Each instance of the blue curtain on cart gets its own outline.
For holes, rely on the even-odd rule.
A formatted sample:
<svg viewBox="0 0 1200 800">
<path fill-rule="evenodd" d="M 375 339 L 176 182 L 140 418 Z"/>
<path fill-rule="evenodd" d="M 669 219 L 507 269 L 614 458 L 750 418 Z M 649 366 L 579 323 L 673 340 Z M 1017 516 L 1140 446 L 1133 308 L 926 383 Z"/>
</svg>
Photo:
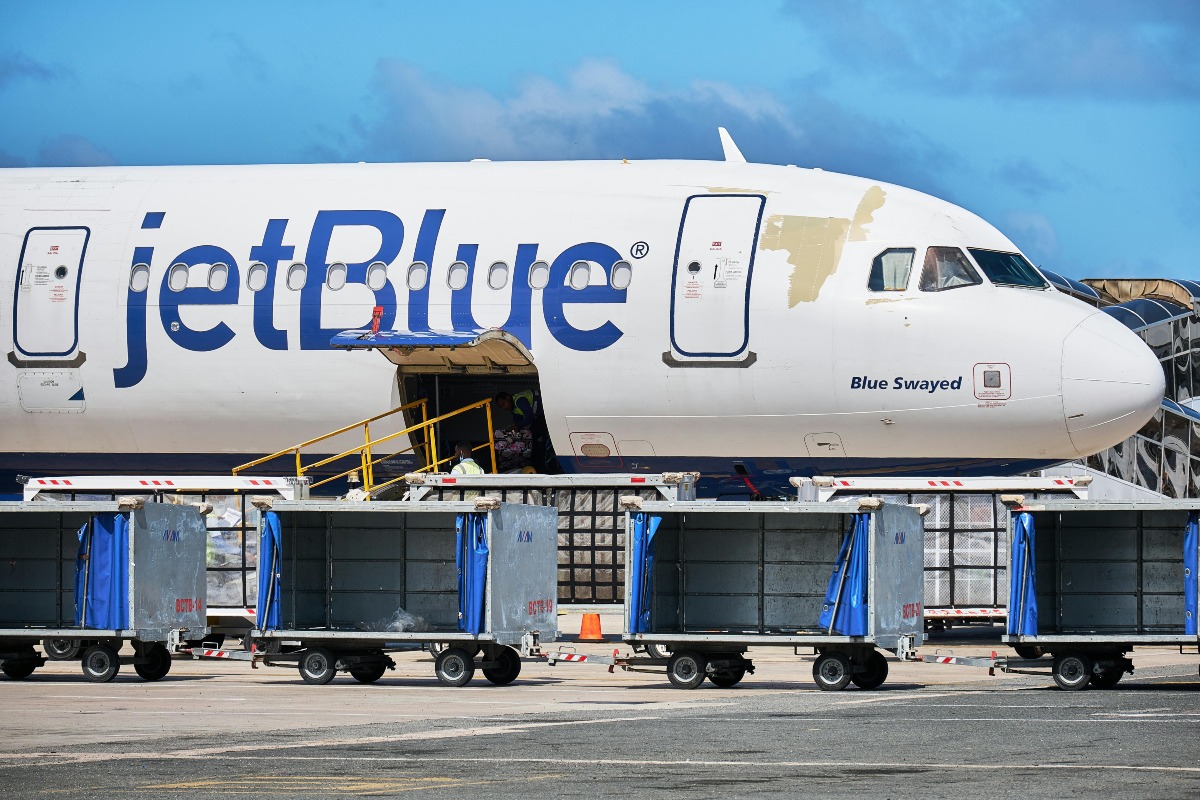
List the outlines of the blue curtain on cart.
<svg viewBox="0 0 1200 800">
<path fill-rule="evenodd" d="M 629 617 L 632 633 L 645 633 L 649 631 L 652 601 L 652 583 L 655 553 L 654 536 L 661 522 L 661 517 L 648 514 L 644 512 L 634 514 L 633 525 L 632 562 L 629 566 L 630 572 L 628 578 L 631 582 Z"/>
<path fill-rule="evenodd" d="M 1038 613 L 1035 589 L 1035 527 L 1032 515 L 1026 511 L 1018 515 L 1014 524 L 1009 571 L 1010 584 L 1008 605 L 1007 630 L 1008 635 L 1036 636 L 1038 632 Z"/>
<path fill-rule="evenodd" d="M 129 624 L 129 521 L 127 515 L 118 513 L 106 513 L 94 515 L 91 521 L 80 529 L 75 578 L 75 625 L 88 628 L 122 630 L 127 629 Z"/>
<path fill-rule="evenodd" d="M 1189 515 L 1184 540 L 1185 616 L 1185 634 L 1198 635 L 1198 588 L 1200 588 L 1200 529 L 1200 514 L 1193 510 Z"/>
<path fill-rule="evenodd" d="M 819 626 L 830 633 L 847 636 L 862 636 L 867 634 L 868 610 L 867 604 L 868 584 L 867 577 L 870 515 L 866 513 L 853 514 L 852 524 L 843 541 L 830 579 L 819 619 Z"/>
<path fill-rule="evenodd" d="M 456 558 L 458 573 L 459 607 L 458 629 L 464 632 L 479 635 L 483 629 L 488 550 L 486 528 L 487 512 L 473 512 L 458 515 L 456 525 Z"/>
<path fill-rule="evenodd" d="M 257 610 L 259 630 L 274 630 L 279 628 L 281 623 L 281 528 L 278 516 L 273 510 L 264 513 L 260 542 L 258 595 Z"/>
</svg>

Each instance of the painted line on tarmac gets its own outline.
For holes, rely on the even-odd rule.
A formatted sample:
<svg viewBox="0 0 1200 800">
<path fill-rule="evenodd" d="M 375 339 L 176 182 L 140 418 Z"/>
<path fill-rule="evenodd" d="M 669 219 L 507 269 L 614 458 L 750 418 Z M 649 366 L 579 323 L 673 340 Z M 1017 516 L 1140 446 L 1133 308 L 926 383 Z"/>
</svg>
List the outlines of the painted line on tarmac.
<svg viewBox="0 0 1200 800">
<path fill-rule="evenodd" d="M 1038 770 L 1083 771 L 1093 770 L 1177 773 L 1200 775 L 1200 767 L 1110 764 L 1007 763 L 827 761 L 789 761 L 711 760 L 681 759 L 676 760 L 591 758 L 586 759 L 515 757 L 363 756 L 347 754 L 322 756 L 280 756 L 260 755 L 230 756 L 230 760 L 253 761 L 345 761 L 421 763 L 539 764 L 569 766 L 646 766 L 713 767 L 804 768 L 845 768 L 959 770 L 966 771 Z M 159 755 L 154 758 L 168 757 Z"/>
<path fill-rule="evenodd" d="M 7 760 L 18 762 L 34 760 L 47 764 L 76 764 L 126 760 L 205 759 L 212 756 L 230 757 L 234 754 L 250 751 L 260 751 L 267 747 L 274 750 L 320 747 L 330 748 L 418 740 L 423 741 L 440 739 L 521 733 L 536 729 L 603 724 L 640 722 L 661 719 L 657 717 L 640 716 L 589 720 L 517 723 L 503 725 L 440 729 L 385 736 L 376 736 L 352 738 L 312 739 L 302 742 L 265 745 L 263 743 L 196 748 L 164 752 L 109 752 L 75 753 L 50 752 L 0 753 L 0 761 Z M 15 766 L 18 764 L 0 764 L 0 768 Z"/>
</svg>

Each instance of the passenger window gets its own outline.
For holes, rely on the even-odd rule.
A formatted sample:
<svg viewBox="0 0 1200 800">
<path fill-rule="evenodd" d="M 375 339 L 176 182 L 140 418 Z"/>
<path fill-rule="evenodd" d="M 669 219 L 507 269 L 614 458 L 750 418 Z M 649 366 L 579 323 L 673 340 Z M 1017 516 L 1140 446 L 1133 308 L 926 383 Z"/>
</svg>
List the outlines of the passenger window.
<svg viewBox="0 0 1200 800">
<path fill-rule="evenodd" d="M 495 262 L 489 267 L 487 281 L 489 287 L 494 290 L 503 289 L 507 284 L 509 277 L 509 269 L 507 263 L 503 262 Z"/>
<path fill-rule="evenodd" d="M 176 263 L 170 268 L 168 276 L 168 285 L 170 290 L 174 292 L 180 292 L 187 288 L 189 267 L 183 263 Z"/>
<path fill-rule="evenodd" d="M 465 262 L 457 261 L 450 265 L 447 277 L 447 284 L 451 290 L 460 290 L 466 287 L 468 279 L 469 267 Z"/>
<path fill-rule="evenodd" d="M 962 251 L 953 247 L 929 247 L 927 251 L 919 284 L 920 290 L 929 292 L 946 290 L 960 287 L 980 284 L 982 280 L 968 261 Z"/>
<path fill-rule="evenodd" d="M 248 270 L 246 279 L 247 287 L 250 291 L 257 292 L 263 290 L 266 286 L 268 275 L 268 267 L 259 261 L 250 265 Z"/>
<path fill-rule="evenodd" d="M 219 292 L 225 289 L 228 283 L 229 267 L 223 263 L 211 264 L 208 274 L 207 284 L 209 291 Z"/>
<path fill-rule="evenodd" d="M 902 291 L 907 288 L 912 266 L 915 256 L 915 249 L 888 249 L 874 257 L 868 284 L 869 291 Z"/>
<path fill-rule="evenodd" d="M 572 264 L 568 273 L 568 283 L 573 289 L 580 290 L 585 288 L 589 285 L 591 268 L 589 262 L 585 261 L 577 261 Z"/>
<path fill-rule="evenodd" d="M 144 292 L 148 289 L 150 268 L 148 264 L 140 263 L 134 265 L 131 270 L 129 287 L 132 292 L 139 293 Z"/>
<path fill-rule="evenodd" d="M 429 269 L 427 264 L 423 262 L 414 262 L 409 266 L 406 280 L 407 286 L 410 291 L 421 291 L 427 286 Z"/>
<path fill-rule="evenodd" d="M 367 269 L 366 278 L 366 283 L 369 289 L 373 291 L 379 291 L 387 284 L 387 266 L 385 262 L 377 261 L 370 264 Z"/>
<path fill-rule="evenodd" d="M 627 289 L 631 282 L 632 274 L 632 269 L 630 263 L 626 261 L 618 261 L 611 267 L 610 280 L 610 284 L 612 288 L 619 290 L 623 290 Z"/>
<path fill-rule="evenodd" d="M 326 282 L 326 287 L 331 290 L 336 291 L 344 287 L 346 283 L 348 270 L 346 264 L 337 262 L 330 265 L 327 271 Z"/>
<path fill-rule="evenodd" d="M 289 290 L 298 291 L 303 288 L 307 281 L 307 266 L 303 263 L 296 262 L 290 265 L 286 275 L 286 285 Z"/>
<path fill-rule="evenodd" d="M 529 277 L 529 284 L 532 289 L 542 290 L 548 285 L 549 279 L 550 268 L 548 263 L 544 261 L 536 261 L 530 266 Z"/>
</svg>

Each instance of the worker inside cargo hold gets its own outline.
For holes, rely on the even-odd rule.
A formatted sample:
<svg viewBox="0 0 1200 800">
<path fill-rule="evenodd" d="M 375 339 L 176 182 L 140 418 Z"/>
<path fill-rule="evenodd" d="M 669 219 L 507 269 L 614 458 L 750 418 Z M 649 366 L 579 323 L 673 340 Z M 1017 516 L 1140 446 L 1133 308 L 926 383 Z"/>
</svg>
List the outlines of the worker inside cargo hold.
<svg viewBox="0 0 1200 800">
<path fill-rule="evenodd" d="M 535 390 L 526 390 L 515 393 L 501 392 L 495 396 L 494 401 L 498 407 L 512 414 L 513 426 L 506 436 L 497 438 L 497 462 L 506 464 L 498 468 L 503 472 L 515 468 L 520 470 L 520 465 L 511 464 L 505 455 L 516 455 L 517 446 L 528 440 L 530 448 L 529 462 L 534 471 L 541 473 L 558 473 L 539 393 Z"/>
</svg>

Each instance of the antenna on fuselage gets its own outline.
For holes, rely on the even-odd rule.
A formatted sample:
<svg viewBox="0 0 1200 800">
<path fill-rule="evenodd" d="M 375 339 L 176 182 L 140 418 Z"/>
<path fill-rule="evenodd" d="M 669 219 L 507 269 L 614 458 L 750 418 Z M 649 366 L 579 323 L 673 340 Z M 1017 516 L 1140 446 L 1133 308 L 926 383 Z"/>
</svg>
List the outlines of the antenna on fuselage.
<svg viewBox="0 0 1200 800">
<path fill-rule="evenodd" d="M 718 130 L 724 154 L 724 160 L 727 162 L 738 162 L 745 163 L 746 159 L 725 127 L 718 127 Z"/>
</svg>

